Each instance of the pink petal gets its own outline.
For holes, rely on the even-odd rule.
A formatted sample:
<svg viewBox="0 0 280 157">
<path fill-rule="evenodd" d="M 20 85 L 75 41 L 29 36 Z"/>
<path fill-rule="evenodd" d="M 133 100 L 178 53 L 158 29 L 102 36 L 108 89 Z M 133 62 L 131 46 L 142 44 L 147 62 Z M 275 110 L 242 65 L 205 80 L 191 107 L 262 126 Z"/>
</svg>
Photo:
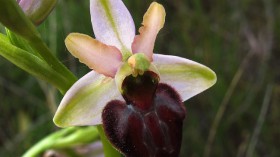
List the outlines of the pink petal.
<svg viewBox="0 0 280 157">
<path fill-rule="evenodd" d="M 160 82 L 165 83 L 173 87 L 180 95 L 183 101 L 184 101 L 198 94 L 214 85 L 216 81 L 216 74 L 209 68 L 203 65 L 193 61 L 183 58 L 175 56 L 167 55 L 162 55 L 157 54 L 153 55 L 153 63 L 157 68 L 160 74 Z"/>
<path fill-rule="evenodd" d="M 55 125 L 62 127 L 75 126 L 94 125 L 101 124 L 101 117 L 102 111 L 105 106 L 109 101 L 114 100 L 120 100 L 124 101 L 120 93 L 117 89 L 114 79 L 97 73 L 93 71 L 91 71 L 79 80 L 67 91 L 60 104 L 54 118 Z"/>
<path fill-rule="evenodd" d="M 165 21 L 165 14 L 166 16 L 165 10 L 163 6 L 155 2 L 153 2 L 145 14 L 143 18 L 142 26 L 139 30 L 140 34 L 136 36 L 133 43 L 132 48 L 133 53 L 144 53 L 151 60 L 152 60 L 153 50 L 156 37 L 158 33 L 163 26 Z"/>
<path fill-rule="evenodd" d="M 123 50 L 127 50 L 131 51 L 131 45 L 133 41 L 135 34 L 135 29 L 134 22 L 129 12 L 121 0 L 91 0 L 90 3 L 90 7 L 92 24 L 94 32 L 96 39 L 108 45 L 116 46 L 118 49 Z"/>
<path fill-rule="evenodd" d="M 107 76 L 114 77 L 118 68 L 121 64 L 122 58 L 122 56 L 119 50 L 115 47 L 106 45 L 86 35 L 77 33 L 70 33 L 65 40 L 65 43 L 67 48 L 73 56 L 77 57 L 80 61 L 88 66 L 92 69 L 98 72 Z"/>
</svg>

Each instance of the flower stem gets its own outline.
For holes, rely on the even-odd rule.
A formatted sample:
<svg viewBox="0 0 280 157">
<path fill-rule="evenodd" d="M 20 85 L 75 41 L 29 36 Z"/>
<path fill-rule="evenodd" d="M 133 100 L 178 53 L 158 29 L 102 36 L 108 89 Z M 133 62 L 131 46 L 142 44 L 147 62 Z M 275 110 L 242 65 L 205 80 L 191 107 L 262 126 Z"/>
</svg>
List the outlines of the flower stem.
<svg viewBox="0 0 280 157">
<path fill-rule="evenodd" d="M 55 139 L 62 135 L 67 134 L 75 129 L 73 128 L 67 128 L 51 134 L 40 141 L 28 150 L 23 156 L 24 157 L 33 157 L 37 156 L 44 151 L 51 147 L 52 144 L 54 140 Z"/>
<path fill-rule="evenodd" d="M 90 143 L 98 139 L 98 132 L 96 128 L 97 127 L 71 127 L 63 129 L 62 129 L 58 131 L 51 134 L 40 141 L 28 150 L 23 156 L 24 157 L 35 157 L 37 156 L 46 150 L 51 149 L 62 149 L 71 147 L 84 144 Z"/>
<path fill-rule="evenodd" d="M 99 134 L 100 137 L 103 145 L 104 153 L 105 157 L 121 157 L 121 155 L 110 143 L 105 135 L 102 125 L 98 125 L 97 127 Z"/>
</svg>

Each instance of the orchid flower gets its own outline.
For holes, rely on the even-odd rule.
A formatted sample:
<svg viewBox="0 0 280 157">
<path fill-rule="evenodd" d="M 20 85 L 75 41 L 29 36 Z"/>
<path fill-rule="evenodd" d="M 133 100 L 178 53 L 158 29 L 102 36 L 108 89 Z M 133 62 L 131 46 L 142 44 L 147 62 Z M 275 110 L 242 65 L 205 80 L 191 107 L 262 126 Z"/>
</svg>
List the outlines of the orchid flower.
<svg viewBox="0 0 280 157">
<path fill-rule="evenodd" d="M 190 60 L 179 57 L 168 55 L 154 54 L 153 49 L 157 34 L 163 26 L 165 21 L 165 11 L 163 6 L 155 2 L 151 4 L 144 16 L 142 26 L 139 30 L 140 34 L 135 36 L 135 28 L 133 20 L 129 12 L 121 0 L 91 0 L 90 9 L 93 29 L 96 39 L 84 34 L 74 33 L 69 34 L 65 41 L 68 50 L 83 63 L 93 70 L 87 74 L 76 82 L 67 92 L 62 100 L 56 113 L 54 119 L 55 124 L 61 127 L 91 125 L 97 125 L 102 124 L 106 135 L 111 143 L 120 151 L 127 156 L 178 156 L 180 150 L 182 134 L 182 126 L 186 111 L 183 102 L 212 86 L 216 81 L 216 75 L 212 70 L 205 66 Z"/>
</svg>

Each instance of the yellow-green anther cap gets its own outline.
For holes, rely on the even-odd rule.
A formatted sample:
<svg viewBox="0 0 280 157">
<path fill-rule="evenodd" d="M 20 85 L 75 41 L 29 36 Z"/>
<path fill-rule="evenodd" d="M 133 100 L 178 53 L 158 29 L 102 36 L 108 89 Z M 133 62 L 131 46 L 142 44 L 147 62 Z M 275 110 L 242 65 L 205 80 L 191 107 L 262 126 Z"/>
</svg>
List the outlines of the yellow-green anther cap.
<svg viewBox="0 0 280 157">
<path fill-rule="evenodd" d="M 138 74 L 142 75 L 144 72 L 148 70 L 150 66 L 150 62 L 146 56 L 144 55 L 146 54 L 141 53 L 137 53 L 135 54 L 128 59 L 128 63 L 133 70 L 133 75 L 137 76 Z"/>
<path fill-rule="evenodd" d="M 55 6 L 57 2 L 57 0 L 17 0 L 18 3 L 25 13 L 28 18 L 36 25 L 37 25 L 41 24 L 44 20 L 50 13 Z"/>
</svg>

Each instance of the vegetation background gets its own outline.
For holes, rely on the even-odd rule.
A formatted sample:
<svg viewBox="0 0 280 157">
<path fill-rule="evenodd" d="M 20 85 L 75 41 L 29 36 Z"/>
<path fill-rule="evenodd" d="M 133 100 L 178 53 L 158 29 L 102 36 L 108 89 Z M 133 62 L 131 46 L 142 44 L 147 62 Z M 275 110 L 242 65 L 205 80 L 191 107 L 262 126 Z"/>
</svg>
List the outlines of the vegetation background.
<svg viewBox="0 0 280 157">
<path fill-rule="evenodd" d="M 216 72 L 218 79 L 216 85 L 205 92 L 185 102 L 188 111 L 188 115 L 184 122 L 183 141 L 180 157 L 280 157 L 280 151 L 280 67 L 280 1 L 276 0 L 156 0 L 165 6 L 167 15 L 164 29 L 160 31 L 156 43 L 155 52 L 180 56 L 205 64 Z M 19 156 L 35 143 L 52 132 L 58 129 L 52 121 L 53 116 L 62 96 L 51 86 L 29 75 L 0 56 L 0 157 Z M 64 45 L 64 38 L 71 32 L 78 32 L 93 35 L 89 11 L 89 0 L 59 0 L 58 4 L 47 20 L 38 28 L 47 43 L 65 65 L 80 78 L 90 70 L 69 54 Z M 124 0 L 134 19 L 137 28 L 141 26 L 142 18 L 152 0 Z M 4 27 L 0 25 L 0 31 L 4 33 Z"/>
</svg>

